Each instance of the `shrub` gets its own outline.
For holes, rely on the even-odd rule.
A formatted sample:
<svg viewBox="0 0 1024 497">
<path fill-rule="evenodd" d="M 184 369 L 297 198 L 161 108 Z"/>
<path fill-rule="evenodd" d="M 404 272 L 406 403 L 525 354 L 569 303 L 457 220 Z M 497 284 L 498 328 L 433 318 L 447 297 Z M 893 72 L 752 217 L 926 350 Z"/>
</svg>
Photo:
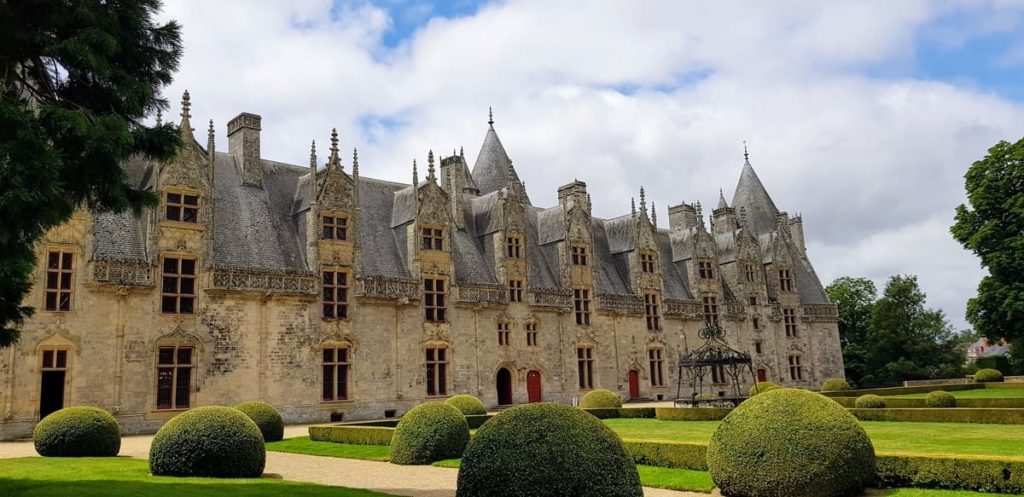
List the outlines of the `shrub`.
<svg viewBox="0 0 1024 497">
<path fill-rule="evenodd" d="M 179 476 L 236 477 L 257 477 L 262 474 L 266 458 L 264 440 L 259 428 L 251 419 L 240 411 L 231 407 L 210 406 L 191 409 L 174 417 L 159 430 L 153 439 L 149 453 L 150 472 L 155 475 Z"/>
<path fill-rule="evenodd" d="M 582 399 L 579 406 L 581 408 L 618 408 L 622 406 L 621 398 L 616 393 L 606 389 L 595 389 L 585 395 Z"/>
<path fill-rule="evenodd" d="M 929 456 L 885 455 L 877 457 L 877 480 L 880 486 L 891 487 L 914 487 L 958 489 L 982 492 L 1013 494 L 1024 494 L 1024 462 L 1016 458 L 988 458 L 984 459 Z"/>
<path fill-rule="evenodd" d="M 235 407 L 242 412 L 252 420 L 259 428 L 266 442 L 278 441 L 283 439 L 284 423 L 283 418 L 273 405 L 265 402 L 246 402 Z"/>
<path fill-rule="evenodd" d="M 626 440 L 624 444 L 636 463 L 641 464 L 661 467 L 678 468 L 702 471 L 707 471 L 707 445 L 690 443 L 668 442 L 661 441 L 657 442 L 651 442 L 635 440 Z"/>
<path fill-rule="evenodd" d="M 846 391 L 851 390 L 851 386 L 849 384 L 845 379 L 839 378 L 832 378 L 825 381 L 821 387 L 821 391 L 827 392 L 842 391 Z"/>
<path fill-rule="evenodd" d="M 391 442 L 390 463 L 406 465 L 417 465 L 428 464 L 440 460 L 460 457 L 469 439 L 469 429 L 466 419 L 457 408 L 449 404 L 438 402 L 433 402 L 418 405 L 405 414 L 399 422 Z"/>
<path fill-rule="evenodd" d="M 927 395 L 925 401 L 928 407 L 939 408 L 949 408 L 956 407 L 956 398 L 948 392 L 940 390 L 931 392 Z"/>
<path fill-rule="evenodd" d="M 780 389 L 761 394 L 744 402 L 725 418 L 714 434 L 708 447 L 707 462 L 712 478 L 723 494 L 750 497 L 837 497 L 855 494 L 874 481 L 875 457 L 872 443 L 856 418 L 838 404 L 816 393 L 795 389 Z"/>
<path fill-rule="evenodd" d="M 61 409 L 48 415 L 37 424 L 33 431 L 33 441 L 38 454 L 45 457 L 96 457 L 117 456 L 121 442 L 121 432 L 117 421 L 105 410 L 95 407 L 78 406 Z"/>
<path fill-rule="evenodd" d="M 659 408 L 654 409 L 656 412 L 655 417 L 660 420 L 675 421 L 714 421 L 724 419 L 732 410 L 732 408 L 711 408 L 707 407 L 697 408 Z"/>
<path fill-rule="evenodd" d="M 361 426 L 337 425 L 335 426 L 309 426 L 310 440 L 360 445 L 390 445 L 396 428 L 375 426 Z"/>
<path fill-rule="evenodd" d="M 464 416 L 477 415 L 482 415 L 487 414 L 486 406 L 477 397 L 470 395 L 455 395 L 446 400 L 445 402 L 457 408 Z"/>
<path fill-rule="evenodd" d="M 911 422 L 998 424 L 1024 424 L 1024 409 L 982 408 L 912 408 L 908 409 L 854 409 L 850 411 L 861 421 L 888 421 Z"/>
<path fill-rule="evenodd" d="M 1003 374 L 999 371 L 995 369 L 980 369 L 974 376 L 974 381 L 979 383 L 996 382 L 1003 382 Z"/>
<path fill-rule="evenodd" d="M 713 393 L 709 392 L 703 392 L 701 393 L 696 395 L 695 398 L 696 399 L 708 400 L 718 398 L 718 396 Z"/>
<path fill-rule="evenodd" d="M 749 396 L 752 397 L 759 393 L 763 393 L 768 391 L 783 388 L 778 385 L 774 383 L 769 381 L 759 382 L 752 386 L 749 393 Z"/>
<path fill-rule="evenodd" d="M 872 394 L 866 394 L 857 398 L 855 402 L 855 407 L 861 409 L 881 409 L 886 407 L 886 400 L 882 397 Z"/>
<path fill-rule="evenodd" d="M 617 435 L 594 416 L 568 406 L 550 403 L 538 403 L 515 407 L 498 414 L 478 430 L 466 449 L 458 476 L 457 497 L 506 497 L 528 495 L 538 497 L 573 496 L 618 497 L 641 497 L 642 489 L 635 464 Z"/>
</svg>

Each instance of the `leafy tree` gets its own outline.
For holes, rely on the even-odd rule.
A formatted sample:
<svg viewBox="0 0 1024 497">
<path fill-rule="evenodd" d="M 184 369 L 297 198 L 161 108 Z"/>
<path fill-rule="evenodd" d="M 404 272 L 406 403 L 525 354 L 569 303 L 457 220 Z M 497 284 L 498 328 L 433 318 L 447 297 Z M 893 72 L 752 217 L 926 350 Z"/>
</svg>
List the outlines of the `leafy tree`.
<svg viewBox="0 0 1024 497">
<path fill-rule="evenodd" d="M 877 297 L 877 290 L 874 283 L 866 278 L 841 277 L 832 282 L 826 289 L 829 299 L 837 305 L 839 313 L 839 329 L 846 376 L 849 381 L 858 384 L 864 376 L 867 357 L 866 341 L 869 331 L 869 322 L 873 305 Z"/>
<path fill-rule="evenodd" d="M 926 296 L 920 289 L 915 276 L 904 276 L 896 275 L 888 280 L 882 296 L 872 307 L 869 322 L 869 329 L 865 342 L 866 349 L 865 372 L 862 383 L 866 385 L 894 384 L 904 380 L 955 377 L 961 375 L 964 360 L 963 339 L 953 331 L 941 310 L 933 310 L 925 307 Z"/>
<path fill-rule="evenodd" d="M 31 275 L 35 262 L 35 243 L 51 228 L 69 219 L 76 209 L 111 210 L 138 209 L 157 200 L 152 195 L 132 189 L 119 165 L 135 154 L 158 160 L 170 157 L 181 141 L 174 126 L 145 127 L 140 119 L 167 105 L 158 92 L 171 82 L 182 52 L 179 25 L 173 21 L 159 25 L 154 19 L 161 6 L 161 0 L 0 0 L 0 209 L 0 324 L 0 347 L 16 342 L 18 325 L 34 311 L 22 303 L 32 284 Z"/>
<path fill-rule="evenodd" d="M 965 176 L 965 184 L 968 202 L 957 207 L 954 224 L 951 229 L 954 238 L 977 255 L 989 273 L 979 283 L 977 296 L 968 301 L 966 317 L 976 330 L 994 341 L 1004 338 L 1013 345 L 1024 340 L 1024 138 L 1014 143 L 1001 141 L 988 150 L 988 154 L 969 168 Z M 1013 362 L 1024 363 L 1024 357 L 1017 357 Z M 1018 347 L 1011 346 L 1012 353 L 1016 355 Z"/>
</svg>

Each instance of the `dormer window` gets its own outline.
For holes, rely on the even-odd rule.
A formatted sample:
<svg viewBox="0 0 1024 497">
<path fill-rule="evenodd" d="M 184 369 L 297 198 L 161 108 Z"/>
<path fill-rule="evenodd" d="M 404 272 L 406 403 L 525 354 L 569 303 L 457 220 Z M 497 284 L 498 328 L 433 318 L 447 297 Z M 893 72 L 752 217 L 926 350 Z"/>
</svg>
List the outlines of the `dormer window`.
<svg viewBox="0 0 1024 497">
<path fill-rule="evenodd" d="M 571 265 L 584 266 L 588 265 L 588 251 L 587 246 L 583 245 L 573 245 L 570 247 L 571 259 Z"/>
<path fill-rule="evenodd" d="M 166 217 L 167 221 L 175 221 L 189 223 L 198 223 L 199 199 L 199 195 L 181 192 L 167 192 L 165 197 Z"/>
<path fill-rule="evenodd" d="M 321 237 L 325 240 L 337 240 L 342 241 L 347 240 L 348 231 L 348 227 L 347 223 L 348 219 L 346 216 L 331 213 L 325 214 L 321 217 Z"/>
<path fill-rule="evenodd" d="M 712 261 L 702 260 L 698 262 L 698 275 L 700 279 L 705 280 L 710 280 L 714 279 L 714 265 Z"/>
<path fill-rule="evenodd" d="M 792 292 L 794 288 L 793 281 L 792 272 L 788 269 L 781 269 L 778 271 L 780 286 L 780 290 L 784 292 Z"/>
<path fill-rule="evenodd" d="M 432 250 L 439 251 L 443 250 L 443 230 L 439 228 L 427 227 L 422 228 L 421 249 L 424 250 Z"/>
<path fill-rule="evenodd" d="M 745 282 L 754 282 L 756 275 L 755 269 L 755 265 L 751 263 L 745 263 L 744 268 Z"/>
<path fill-rule="evenodd" d="M 506 257 L 512 259 L 521 259 L 523 256 L 523 244 L 522 237 L 517 234 L 513 234 L 506 237 Z"/>
<path fill-rule="evenodd" d="M 641 272 L 644 273 L 652 274 L 657 271 L 656 262 L 656 253 L 652 252 L 641 252 L 639 256 L 640 258 Z"/>
</svg>

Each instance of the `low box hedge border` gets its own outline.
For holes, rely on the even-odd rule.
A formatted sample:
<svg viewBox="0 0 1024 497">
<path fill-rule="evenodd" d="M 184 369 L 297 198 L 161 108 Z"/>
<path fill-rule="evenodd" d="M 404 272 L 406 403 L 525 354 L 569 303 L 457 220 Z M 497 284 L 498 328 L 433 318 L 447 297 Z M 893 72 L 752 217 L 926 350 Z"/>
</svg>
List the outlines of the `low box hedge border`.
<svg viewBox="0 0 1024 497">
<path fill-rule="evenodd" d="M 995 398 L 991 399 L 979 398 L 957 398 L 957 408 L 991 408 L 1014 409 L 1024 409 L 1024 398 Z M 928 408 L 927 404 L 924 398 L 885 397 L 887 408 Z M 848 408 L 855 408 L 856 397 L 833 397 L 833 400 Z"/>
<path fill-rule="evenodd" d="M 600 419 L 625 418 L 655 418 L 655 408 L 588 408 L 582 409 Z"/>
<path fill-rule="evenodd" d="M 724 419 L 732 410 L 731 408 L 656 408 L 656 418 L 660 420 L 673 421 L 715 421 Z"/>
<path fill-rule="evenodd" d="M 894 387 L 840 391 L 824 392 L 817 392 L 823 395 L 830 397 L 857 397 L 867 394 L 873 394 L 883 396 L 890 396 L 923 393 L 929 393 L 936 390 L 957 391 L 981 389 L 987 388 L 990 384 L 971 383 L 967 384 L 943 384 L 919 386 L 907 387 Z"/>
<path fill-rule="evenodd" d="M 707 445 L 688 443 L 652 442 L 637 440 L 624 440 L 627 451 L 632 455 L 636 463 L 640 464 L 663 467 L 705 471 L 708 469 L 706 459 Z"/>
<path fill-rule="evenodd" d="M 1024 424 L 1024 409 L 974 408 L 958 408 L 913 408 L 849 409 L 857 418 L 863 421 L 933 422 L 938 423 L 966 423 L 989 424 Z"/>
<path fill-rule="evenodd" d="M 947 457 L 878 455 L 876 459 L 876 469 L 879 485 L 890 487 L 916 487 L 1016 494 L 1024 493 L 1024 460 L 1016 460 L 997 458 L 980 459 Z"/>
<path fill-rule="evenodd" d="M 309 426 L 309 435 L 311 440 L 359 445 L 390 445 L 395 428 L 379 426 L 333 425 Z"/>
</svg>

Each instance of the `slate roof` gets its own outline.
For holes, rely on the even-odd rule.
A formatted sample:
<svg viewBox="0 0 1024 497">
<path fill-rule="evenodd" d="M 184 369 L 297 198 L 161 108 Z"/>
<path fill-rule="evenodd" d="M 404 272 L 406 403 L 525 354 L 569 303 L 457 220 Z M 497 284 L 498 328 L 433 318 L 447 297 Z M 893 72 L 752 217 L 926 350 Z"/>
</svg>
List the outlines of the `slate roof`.
<svg viewBox="0 0 1024 497">
<path fill-rule="evenodd" d="M 752 226 L 754 234 L 761 234 L 769 232 L 774 229 L 779 212 L 764 186 L 748 160 L 746 160 L 743 167 L 734 195 L 732 204 L 738 213 L 745 208 L 748 223 Z"/>
<path fill-rule="evenodd" d="M 492 123 L 489 128 L 471 173 L 473 180 L 481 195 L 495 192 L 508 184 L 508 175 L 510 169 L 515 181 L 522 183 L 514 168 L 510 168 L 511 162 L 494 128 Z"/>
</svg>

